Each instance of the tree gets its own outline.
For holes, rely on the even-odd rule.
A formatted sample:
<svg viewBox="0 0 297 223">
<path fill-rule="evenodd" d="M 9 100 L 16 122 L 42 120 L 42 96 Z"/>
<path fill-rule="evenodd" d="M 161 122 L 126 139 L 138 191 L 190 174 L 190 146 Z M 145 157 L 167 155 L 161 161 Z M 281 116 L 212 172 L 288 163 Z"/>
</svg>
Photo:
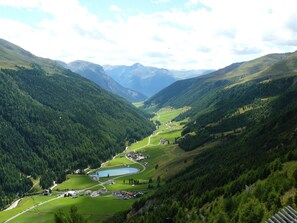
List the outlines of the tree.
<svg viewBox="0 0 297 223">
<path fill-rule="evenodd" d="M 240 222 L 244 223 L 257 222 L 261 222 L 264 212 L 263 208 L 260 203 L 259 203 L 255 200 L 249 200 L 249 201 L 242 205 L 242 207 L 239 214 L 239 218 Z"/>
<path fill-rule="evenodd" d="M 82 215 L 78 213 L 78 210 L 76 206 L 72 206 L 70 209 L 69 214 L 66 214 L 60 210 L 56 213 L 55 212 L 54 220 L 55 218 L 55 223 L 87 223 L 87 221 Z"/>
</svg>

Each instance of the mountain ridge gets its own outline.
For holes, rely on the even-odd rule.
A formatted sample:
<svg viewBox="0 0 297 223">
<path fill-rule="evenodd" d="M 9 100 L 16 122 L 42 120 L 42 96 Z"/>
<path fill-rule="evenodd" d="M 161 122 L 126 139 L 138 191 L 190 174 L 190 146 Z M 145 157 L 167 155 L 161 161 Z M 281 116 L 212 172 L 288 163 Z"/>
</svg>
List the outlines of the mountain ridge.
<svg viewBox="0 0 297 223">
<path fill-rule="evenodd" d="M 1 95 L 0 102 L 0 173 L 1 186 L 0 191 L 0 209 L 5 206 L 18 196 L 22 196 L 33 186 L 30 177 L 35 179 L 40 178 L 40 184 L 42 188 L 48 188 L 54 180 L 58 182 L 65 180 L 65 175 L 75 169 L 82 169 L 88 167 L 97 167 L 104 161 L 125 148 L 125 143 L 139 139 L 148 134 L 154 129 L 154 125 L 146 119 L 145 114 L 138 110 L 134 106 L 122 99 L 106 91 L 94 83 L 69 70 L 62 68 L 57 62 L 37 57 L 17 46 L 4 40 L 0 40 L 0 91 Z"/>
<path fill-rule="evenodd" d="M 171 75 L 170 71 L 162 68 L 148 67 L 143 65 L 139 63 L 136 63 L 130 66 L 122 65 L 111 66 L 109 65 L 104 65 L 103 67 L 106 73 L 122 85 L 133 90 L 137 90 L 149 97 L 162 89 L 172 83 L 178 80 Z"/>
<path fill-rule="evenodd" d="M 181 115 L 178 120 L 190 119 L 180 138 L 176 138 L 176 143 L 186 151 L 195 150 L 201 150 L 190 167 L 167 182 L 167 184 L 153 195 L 135 204 L 131 210 L 117 215 L 112 222 L 126 222 L 133 223 L 161 221 L 180 222 L 219 222 L 242 223 L 259 222 L 263 223 L 282 208 L 288 205 L 296 208 L 295 194 L 297 179 L 297 140 L 297 120 L 296 116 L 297 108 L 297 52 L 281 54 L 271 54 L 250 61 L 234 64 L 207 75 L 177 82 L 163 90 L 147 101 L 146 107 L 154 106 L 161 107 L 165 106 L 180 107 L 186 105 L 191 106 L 191 110 Z M 141 212 L 150 203 L 150 207 Z"/>
<path fill-rule="evenodd" d="M 104 89 L 108 91 L 124 98 L 131 102 L 137 102 L 142 101 L 146 99 L 146 96 L 136 91 L 126 88 L 122 86 L 112 78 L 106 74 L 102 66 L 86 61 L 81 60 L 77 60 L 67 64 L 65 63 L 61 63 L 62 66 L 69 69 L 74 72 L 79 74 L 84 77 L 94 82 L 100 86 Z"/>
</svg>

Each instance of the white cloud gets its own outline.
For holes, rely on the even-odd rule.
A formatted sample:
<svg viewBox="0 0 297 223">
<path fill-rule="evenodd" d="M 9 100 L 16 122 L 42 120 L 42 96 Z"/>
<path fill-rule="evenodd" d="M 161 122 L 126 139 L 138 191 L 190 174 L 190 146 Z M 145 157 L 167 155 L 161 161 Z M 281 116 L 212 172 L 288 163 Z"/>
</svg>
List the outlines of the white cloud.
<svg viewBox="0 0 297 223">
<path fill-rule="evenodd" d="M 200 0 L 188 0 L 187 2 L 186 0 L 185 6 L 186 8 L 190 8 L 199 4 L 201 4 Z"/>
<path fill-rule="evenodd" d="M 122 10 L 117 6 L 115 5 L 111 5 L 109 8 L 110 11 L 119 12 Z"/>
<path fill-rule="evenodd" d="M 89 12 L 87 8 L 82 6 L 78 0 L 65 0 L 62 5 L 59 0 L 29 0 L 25 1 L 9 0 L 0 0 L 0 5 L 7 5 L 38 10 L 51 15 L 32 27 L 22 22 L 0 17 L 0 36 L 21 46 L 40 56 L 68 61 L 78 59 L 88 60 L 101 64 L 131 64 L 138 62 L 148 65 L 180 69 L 220 68 L 235 62 L 251 59 L 267 53 L 280 52 L 287 50 L 295 51 L 297 30 L 296 19 L 297 11 L 294 0 L 264 0 L 260 1 L 254 0 L 247 1 L 243 0 L 234 1 L 230 0 L 219 1 L 215 0 L 191 0 L 186 3 L 196 6 L 202 5 L 206 7 L 194 7 L 164 11 L 149 14 L 141 13 L 134 15 L 125 15 L 124 11 L 117 15 L 116 19 L 102 21 L 99 15 L 95 15 Z M 111 5 L 108 10 L 115 11 L 120 10 L 116 5 Z"/>
<path fill-rule="evenodd" d="M 157 4 L 163 3 L 167 3 L 171 1 L 172 0 L 152 0 L 152 3 Z"/>
<path fill-rule="evenodd" d="M 40 1 L 38 0 L 24 0 L 26 1 L 22 0 L 0 0 L 0 6 L 8 6 L 22 8 L 34 8 L 38 7 Z"/>
</svg>

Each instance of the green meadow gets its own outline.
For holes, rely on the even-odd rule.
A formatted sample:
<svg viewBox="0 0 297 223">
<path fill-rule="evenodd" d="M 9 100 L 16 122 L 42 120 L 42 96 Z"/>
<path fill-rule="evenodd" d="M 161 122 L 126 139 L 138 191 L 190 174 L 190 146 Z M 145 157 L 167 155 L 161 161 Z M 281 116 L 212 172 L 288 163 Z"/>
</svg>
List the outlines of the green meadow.
<svg viewBox="0 0 297 223">
<path fill-rule="evenodd" d="M 26 213 L 11 221 L 13 223 L 23 222 L 24 223 L 29 222 L 27 223 L 35 222 L 50 223 L 54 222 L 54 214 L 59 211 L 63 211 L 68 212 L 71 206 L 75 205 L 78 209 L 80 214 L 81 214 L 91 222 L 100 222 L 102 221 L 116 212 L 127 210 L 132 204 L 136 200 L 118 200 L 113 197 L 99 197 L 95 198 L 84 196 L 76 198 L 61 198 L 47 204 L 34 209 L 31 211 Z"/>
<path fill-rule="evenodd" d="M 92 180 L 89 176 L 85 175 L 67 175 L 67 180 L 53 189 L 56 190 L 77 190 L 87 188 L 95 185 L 98 184 L 98 183 Z"/>
<path fill-rule="evenodd" d="M 47 203 L 31 210 L 23 214 L 10 222 L 36 222 L 49 223 L 54 221 L 54 214 L 59 210 L 67 212 L 73 204 L 76 206 L 81 214 L 91 222 L 100 222 L 115 213 L 129 209 L 136 199 L 124 200 L 119 200 L 112 196 L 110 192 L 118 190 L 140 191 L 146 194 L 150 194 L 164 184 L 166 180 L 173 177 L 180 171 L 186 168 L 192 163 L 193 157 L 199 153 L 201 149 L 188 152 L 183 151 L 174 143 L 175 139 L 180 136 L 183 126 L 180 122 L 172 121 L 176 117 L 190 108 L 175 109 L 171 108 L 164 108 L 157 112 L 152 121 L 158 121 L 162 124 L 152 135 L 130 145 L 127 150 L 108 161 L 104 163 L 101 169 L 117 168 L 127 166 L 139 168 L 140 172 L 132 175 L 104 178 L 100 178 L 100 182 L 96 182 L 86 175 L 67 175 L 67 180 L 60 184 L 54 188 L 54 193 L 59 193 L 60 191 L 75 190 L 83 190 L 91 187 L 93 191 L 106 187 L 109 193 L 98 197 L 80 196 L 77 198 L 63 197 Z M 24 198 L 20 203 L 17 208 L 4 212 L 0 212 L 0 221 L 3 221 L 26 209 L 35 205 L 40 202 L 55 198 L 55 196 L 41 196 L 28 197 Z M 125 157 L 126 153 L 134 150 L 148 157 L 139 163 L 129 160 Z M 170 144 L 166 145 L 160 144 L 160 137 L 169 140 Z M 114 184 L 107 183 L 113 178 Z M 91 173 L 98 170 L 90 170 Z"/>
</svg>

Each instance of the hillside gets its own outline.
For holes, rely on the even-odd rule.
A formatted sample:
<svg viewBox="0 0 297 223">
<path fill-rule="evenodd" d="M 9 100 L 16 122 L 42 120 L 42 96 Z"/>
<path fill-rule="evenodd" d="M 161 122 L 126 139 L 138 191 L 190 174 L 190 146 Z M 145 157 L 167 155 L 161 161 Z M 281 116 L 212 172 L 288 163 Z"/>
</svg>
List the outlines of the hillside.
<svg viewBox="0 0 297 223">
<path fill-rule="evenodd" d="M 151 133 L 154 128 L 153 124 L 146 119 L 144 115 L 127 102 L 109 93 L 90 81 L 68 70 L 64 69 L 55 62 L 50 60 L 37 57 L 15 45 L 0 39 L 0 127 L 0 154 L 0 196 L 0 208 L 10 203 L 11 200 L 17 196 L 21 196 L 31 188 L 32 184 L 31 179 L 40 177 L 40 183 L 43 188 L 49 187 L 55 179 L 58 183 L 65 179 L 66 173 L 76 169 L 81 169 L 100 166 L 101 162 L 109 158 L 116 153 L 123 150 L 127 141 L 138 140 L 144 136 Z"/>
<path fill-rule="evenodd" d="M 131 102 L 137 102 L 142 101 L 146 99 L 146 96 L 134 90 L 129 89 L 124 87 L 107 75 L 101 66 L 96 64 L 85 61 L 74 61 L 72 62 L 67 64 L 63 64 L 64 67 L 69 69 L 74 72 L 79 74 L 84 77 L 94 82 L 104 89 L 110 92 L 120 96 Z"/>
<path fill-rule="evenodd" d="M 297 183 L 297 121 L 296 117 L 297 109 L 296 97 L 297 93 L 297 54 L 293 53 L 268 55 L 248 62 L 234 64 L 210 74 L 200 77 L 177 82 L 162 91 L 146 102 L 146 106 L 152 105 L 159 106 L 170 105 L 174 107 L 179 107 L 187 105 L 193 108 L 187 112 L 182 114 L 179 119 L 188 115 L 191 120 L 183 132 L 183 136 L 176 140 L 183 149 L 187 151 L 201 149 L 201 154 L 197 155 L 192 165 L 185 171 L 179 174 L 160 190 L 149 198 L 136 203 L 131 211 L 120 214 L 110 222 L 237 222 L 247 223 L 252 222 L 263 222 L 283 207 L 290 205 L 295 208 L 297 207 L 296 187 Z M 202 149 L 209 145 L 209 149 Z"/>
<path fill-rule="evenodd" d="M 152 67 L 144 66 L 141 64 L 137 63 L 131 66 L 123 66 L 125 65 L 113 66 L 107 65 L 103 67 L 106 73 L 123 86 L 130 89 L 141 92 L 143 94 L 149 97 L 153 95 L 171 84 L 177 80 L 171 73 L 169 70 Z"/>
<path fill-rule="evenodd" d="M 215 71 L 213 70 L 204 69 L 196 70 L 187 70 L 183 69 L 185 70 L 170 70 L 170 71 L 174 77 L 176 77 L 178 79 L 186 79 L 196 77 L 213 72 Z"/>
</svg>

